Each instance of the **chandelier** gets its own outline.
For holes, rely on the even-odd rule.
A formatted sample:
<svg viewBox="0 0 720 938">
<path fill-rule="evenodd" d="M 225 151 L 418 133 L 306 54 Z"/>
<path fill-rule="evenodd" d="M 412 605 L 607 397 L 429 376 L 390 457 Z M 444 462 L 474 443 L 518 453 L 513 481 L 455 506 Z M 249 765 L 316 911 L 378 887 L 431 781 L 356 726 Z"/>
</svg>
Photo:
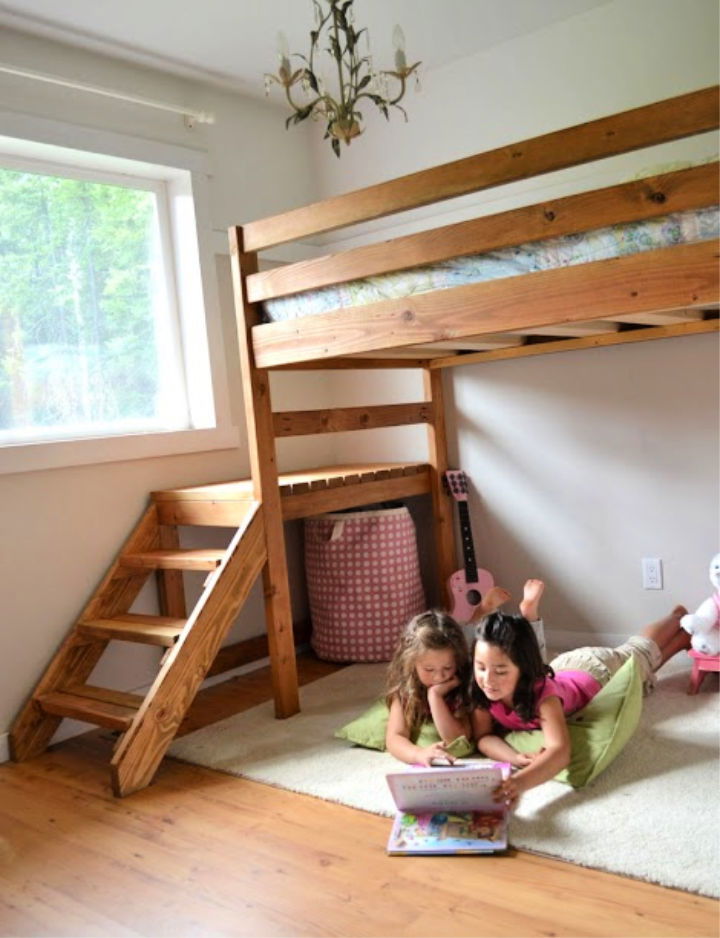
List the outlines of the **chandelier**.
<svg viewBox="0 0 720 938">
<path fill-rule="evenodd" d="M 283 32 L 278 32 L 278 51 L 279 65 L 277 74 L 265 74 L 265 89 L 267 95 L 273 83 L 280 84 L 293 111 L 286 121 L 286 129 L 310 117 L 326 122 L 325 139 L 329 139 L 334 152 L 339 158 L 341 140 L 347 145 L 362 132 L 363 115 L 359 107 L 367 101 L 372 103 L 389 119 L 389 108 L 396 108 L 407 118 L 406 112 L 399 104 L 405 93 L 408 78 L 414 74 L 417 83 L 419 62 L 407 65 L 404 33 L 398 25 L 394 27 L 392 38 L 395 50 L 393 70 L 376 71 L 373 66 L 367 28 L 356 29 L 354 23 L 353 0 L 321 0 L 313 0 L 315 25 L 310 34 L 309 55 L 291 54 L 303 64 L 295 70 L 291 67 L 287 40 Z M 299 92 L 302 100 L 295 99 Z"/>
</svg>

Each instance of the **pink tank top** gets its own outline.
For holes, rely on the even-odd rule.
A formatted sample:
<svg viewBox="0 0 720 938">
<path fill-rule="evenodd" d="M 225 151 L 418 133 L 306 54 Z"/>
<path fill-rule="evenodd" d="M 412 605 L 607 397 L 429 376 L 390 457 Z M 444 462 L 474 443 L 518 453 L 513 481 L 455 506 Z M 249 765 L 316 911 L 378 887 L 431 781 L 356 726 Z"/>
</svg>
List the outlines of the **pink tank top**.
<svg viewBox="0 0 720 938">
<path fill-rule="evenodd" d="M 585 706 L 600 690 L 602 685 L 590 674 L 584 671 L 559 671 L 554 678 L 548 677 L 537 683 L 535 707 L 536 713 L 541 702 L 548 697 L 558 697 L 566 715 L 570 715 Z M 539 718 L 526 722 L 513 710 L 499 700 L 490 705 L 489 711 L 494 721 L 509 730 L 531 730 L 540 728 Z"/>
</svg>

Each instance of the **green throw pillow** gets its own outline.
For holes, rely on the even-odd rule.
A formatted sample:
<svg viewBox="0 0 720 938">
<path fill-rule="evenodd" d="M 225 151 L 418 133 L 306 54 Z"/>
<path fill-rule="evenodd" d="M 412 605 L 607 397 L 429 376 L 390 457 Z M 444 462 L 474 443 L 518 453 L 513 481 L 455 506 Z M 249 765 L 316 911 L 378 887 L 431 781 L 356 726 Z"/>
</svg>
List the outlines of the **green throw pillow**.
<svg viewBox="0 0 720 938">
<path fill-rule="evenodd" d="M 362 747 L 384 751 L 386 733 L 389 711 L 384 699 L 378 699 L 361 715 L 335 732 L 335 737 L 347 740 Z M 433 723 L 427 722 L 422 725 L 415 743 L 423 748 L 441 740 Z M 467 757 L 475 751 L 473 745 L 462 735 L 448 745 L 448 752 L 458 758 Z"/>
<path fill-rule="evenodd" d="M 632 657 L 621 668 L 585 707 L 568 718 L 568 724 L 571 743 L 571 760 L 569 765 L 554 777 L 558 780 L 576 788 L 584 787 L 602 772 L 617 756 L 635 731 L 640 717 L 642 706 L 642 678 Z M 542 730 L 510 732 L 505 738 L 507 742 L 520 752 L 534 752 L 541 748 L 544 743 Z"/>
</svg>

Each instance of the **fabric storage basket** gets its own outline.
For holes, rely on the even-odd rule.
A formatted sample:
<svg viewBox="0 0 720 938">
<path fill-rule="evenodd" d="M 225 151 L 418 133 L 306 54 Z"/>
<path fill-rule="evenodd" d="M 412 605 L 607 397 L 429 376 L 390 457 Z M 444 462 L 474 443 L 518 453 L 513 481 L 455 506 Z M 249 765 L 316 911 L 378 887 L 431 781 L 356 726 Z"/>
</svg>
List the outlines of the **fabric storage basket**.
<svg viewBox="0 0 720 938">
<path fill-rule="evenodd" d="M 325 660 L 365 662 L 390 660 L 400 632 L 409 619 L 425 609 L 425 597 L 420 575 L 415 527 L 408 509 L 403 507 L 376 510 L 327 514 L 305 520 L 305 562 L 312 627 L 311 645 L 317 656 Z"/>
</svg>

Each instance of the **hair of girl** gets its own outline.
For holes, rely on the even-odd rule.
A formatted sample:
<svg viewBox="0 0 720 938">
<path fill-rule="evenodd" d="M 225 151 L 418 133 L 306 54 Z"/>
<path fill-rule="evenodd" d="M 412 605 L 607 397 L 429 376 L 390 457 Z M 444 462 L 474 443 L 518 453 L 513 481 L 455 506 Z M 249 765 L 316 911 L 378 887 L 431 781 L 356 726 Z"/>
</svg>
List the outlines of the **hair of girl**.
<svg viewBox="0 0 720 938">
<path fill-rule="evenodd" d="M 537 682 L 548 676 L 553 677 L 554 673 L 551 667 L 543 662 L 536 635 L 528 620 L 522 616 L 495 612 L 483 618 L 476 628 L 472 652 L 474 660 L 475 648 L 479 641 L 495 646 L 505 653 L 518 668 L 520 673 L 513 695 L 512 707 L 524 721 L 530 721 L 537 716 L 535 710 L 536 688 Z M 473 703 L 489 710 L 490 702 L 475 680 L 473 680 L 471 695 Z"/>
<path fill-rule="evenodd" d="M 459 686 L 453 690 L 453 700 L 451 705 L 456 712 L 465 714 L 470 709 L 469 689 L 472 673 L 468 645 L 461 627 L 449 614 L 438 610 L 430 610 L 417 615 L 405 626 L 388 669 L 386 700 L 389 707 L 395 697 L 399 699 L 411 739 L 416 738 L 422 724 L 430 715 L 426 688 L 417 676 L 416 664 L 419 657 L 427 651 L 449 649 L 453 651 Z"/>
</svg>

